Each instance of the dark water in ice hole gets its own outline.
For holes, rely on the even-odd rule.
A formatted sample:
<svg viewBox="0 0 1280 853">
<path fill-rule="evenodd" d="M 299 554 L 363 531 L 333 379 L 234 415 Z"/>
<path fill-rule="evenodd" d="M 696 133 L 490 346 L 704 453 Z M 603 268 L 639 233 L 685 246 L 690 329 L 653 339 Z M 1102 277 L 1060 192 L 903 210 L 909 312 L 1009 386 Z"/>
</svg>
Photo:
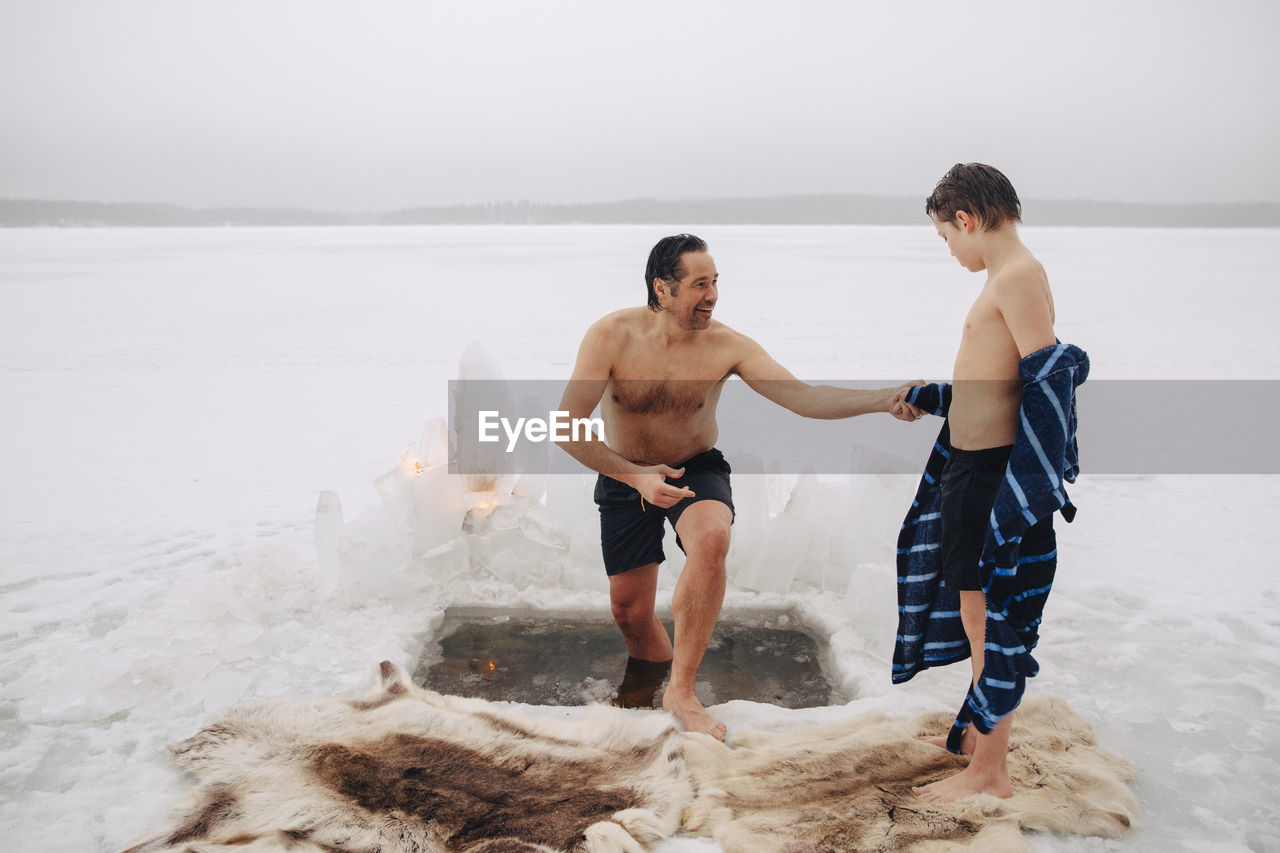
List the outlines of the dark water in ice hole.
<svg viewBox="0 0 1280 853">
<path fill-rule="evenodd" d="M 413 676 L 414 682 L 441 693 L 541 705 L 581 705 L 590 702 L 613 702 L 629 658 L 620 631 L 613 623 L 579 616 L 557 617 L 519 612 L 471 608 L 447 611 L 435 645 L 427 649 Z M 699 671 L 696 693 L 705 706 L 740 698 L 794 709 L 823 706 L 847 701 L 827 682 L 819 664 L 820 650 L 816 639 L 796 628 L 787 614 L 770 614 L 768 618 L 755 615 L 740 621 L 722 615 Z M 652 704 L 658 707 L 663 691 L 659 686 Z M 667 631 L 673 631 L 670 619 L 665 620 Z"/>
</svg>

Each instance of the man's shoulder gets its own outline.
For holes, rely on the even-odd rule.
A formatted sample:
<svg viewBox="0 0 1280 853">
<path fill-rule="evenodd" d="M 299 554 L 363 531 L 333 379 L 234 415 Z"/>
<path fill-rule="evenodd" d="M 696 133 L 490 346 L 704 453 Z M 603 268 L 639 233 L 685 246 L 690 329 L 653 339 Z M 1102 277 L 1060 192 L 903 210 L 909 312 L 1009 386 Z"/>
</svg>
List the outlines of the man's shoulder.
<svg viewBox="0 0 1280 853">
<path fill-rule="evenodd" d="M 753 339 L 718 320 L 713 319 L 706 329 L 697 334 L 698 346 L 707 350 L 723 354 L 731 354 L 736 358 L 745 356 L 758 345 Z"/>
<path fill-rule="evenodd" d="M 736 330 L 724 323 L 718 320 L 712 320 L 706 331 L 710 335 L 712 335 L 723 341 L 742 342 L 749 342 L 751 339 L 746 335 Z"/>
<path fill-rule="evenodd" d="M 591 326 L 591 331 L 602 334 L 616 335 L 639 327 L 651 312 L 645 307 L 629 307 L 612 312 L 602 317 Z"/>
</svg>

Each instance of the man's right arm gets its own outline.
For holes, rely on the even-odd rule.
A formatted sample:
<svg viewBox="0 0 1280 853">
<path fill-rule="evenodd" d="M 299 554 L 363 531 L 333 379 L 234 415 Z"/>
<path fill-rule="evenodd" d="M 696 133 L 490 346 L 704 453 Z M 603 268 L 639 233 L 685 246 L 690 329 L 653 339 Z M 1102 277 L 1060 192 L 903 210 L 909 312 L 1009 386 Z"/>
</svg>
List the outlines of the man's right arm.
<svg viewBox="0 0 1280 853">
<path fill-rule="evenodd" d="M 916 420 L 924 414 L 904 400 L 913 386 L 923 384 L 922 379 L 893 388 L 872 390 L 810 385 L 798 379 L 764 350 L 761 345 L 744 335 L 735 333 L 741 356 L 733 369 L 752 389 L 766 398 L 804 417 L 826 419 L 841 419 L 874 412 L 887 412 L 902 420 Z"/>
<path fill-rule="evenodd" d="M 659 507 L 667 508 L 694 493 L 687 488 L 677 488 L 665 482 L 668 476 L 679 477 L 684 469 L 673 469 L 667 465 L 647 466 L 637 465 L 609 448 L 603 441 L 579 439 L 559 443 L 563 449 L 588 468 L 617 480 L 636 489 L 645 500 Z M 613 342 L 618 331 L 612 327 L 611 318 L 604 318 L 593 325 L 587 332 L 580 346 L 573 372 L 561 400 L 560 408 L 568 413 L 569 419 L 589 418 L 602 399 L 612 372 Z"/>
</svg>

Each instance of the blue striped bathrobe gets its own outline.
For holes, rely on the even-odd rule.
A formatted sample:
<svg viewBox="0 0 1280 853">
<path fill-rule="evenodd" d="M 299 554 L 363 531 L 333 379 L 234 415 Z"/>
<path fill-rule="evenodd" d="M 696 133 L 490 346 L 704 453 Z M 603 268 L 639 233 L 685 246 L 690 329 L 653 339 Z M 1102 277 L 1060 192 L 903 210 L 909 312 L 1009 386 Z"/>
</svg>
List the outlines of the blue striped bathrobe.
<svg viewBox="0 0 1280 853">
<path fill-rule="evenodd" d="M 1038 628 L 1056 568 L 1056 547 L 1045 553 L 1028 553 L 1020 548 L 1022 535 L 1034 522 L 1058 510 L 1068 522 L 1076 515 L 1063 484 L 1075 481 L 1078 471 L 1075 390 L 1086 379 L 1089 367 L 1087 354 L 1077 347 L 1059 343 L 1026 356 L 1018 365 L 1024 391 L 1018 428 L 1004 483 L 995 498 L 980 562 L 980 576 L 987 603 L 985 664 L 977 686 L 972 686 L 952 728 L 947 746 L 958 753 L 961 734 L 970 721 L 985 734 L 1019 705 L 1027 678 L 1037 674 L 1039 666 L 1030 653 L 1038 641 Z M 893 663 L 893 683 L 905 682 L 924 668 L 962 661 L 971 655 L 959 612 L 959 592 L 941 583 L 940 479 L 950 450 L 948 423 L 944 423 L 899 536 L 897 557 L 899 625 Z M 914 388 L 907 401 L 945 419 L 951 402 L 951 385 L 935 384 Z"/>
</svg>

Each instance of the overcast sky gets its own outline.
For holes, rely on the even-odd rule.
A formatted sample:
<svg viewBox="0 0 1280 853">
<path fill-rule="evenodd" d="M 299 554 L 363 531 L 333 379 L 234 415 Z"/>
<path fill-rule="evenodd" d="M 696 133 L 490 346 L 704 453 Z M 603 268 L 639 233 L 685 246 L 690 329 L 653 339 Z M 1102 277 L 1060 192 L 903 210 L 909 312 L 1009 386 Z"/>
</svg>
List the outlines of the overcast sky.
<svg viewBox="0 0 1280 853">
<path fill-rule="evenodd" d="M 1280 49 L 1280 3 L 1270 0 L 1127 2 L 927 2 L 534 2 L 334 2 L 315 0 L 0 0 L 0 197 L 169 202 L 192 206 L 275 205 L 359 213 L 428 204 L 525 199 L 548 202 L 852 192 L 924 195 L 951 163 L 980 159 L 1004 169 L 1024 198 L 1086 198 L 1143 201 L 1280 201 Z"/>
</svg>

